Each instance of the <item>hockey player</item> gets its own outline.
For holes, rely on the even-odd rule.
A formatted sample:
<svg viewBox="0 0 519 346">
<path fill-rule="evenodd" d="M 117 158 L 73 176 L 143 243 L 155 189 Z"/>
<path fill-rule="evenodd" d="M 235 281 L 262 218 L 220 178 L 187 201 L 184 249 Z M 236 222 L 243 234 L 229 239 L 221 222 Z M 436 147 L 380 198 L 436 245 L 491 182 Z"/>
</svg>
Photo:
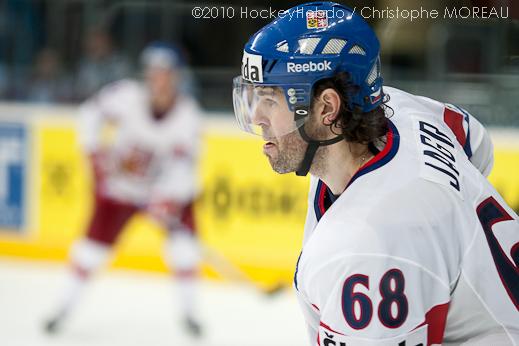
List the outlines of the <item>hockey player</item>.
<svg viewBox="0 0 519 346">
<path fill-rule="evenodd" d="M 147 212 L 169 231 L 164 250 L 168 265 L 175 271 L 178 289 L 178 303 L 184 317 L 184 323 L 190 333 L 198 336 L 201 332 L 199 322 L 195 319 L 196 280 L 199 252 L 195 233 L 192 203 L 197 193 L 196 168 L 199 149 L 200 110 L 194 98 L 179 92 L 179 75 L 182 64 L 180 56 L 174 48 L 162 43 L 154 43 L 146 48 L 141 56 L 146 81 L 122 80 L 105 87 L 80 107 L 80 118 L 78 132 L 81 143 L 93 166 L 95 189 L 95 203 L 93 213 L 83 238 L 76 243 L 71 250 L 72 268 L 55 314 L 45 326 L 50 333 L 56 331 L 76 303 L 87 281 L 94 272 L 106 262 L 113 246 L 125 225 L 136 212 Z M 108 124 L 115 128 L 114 139 L 107 144 L 102 141 L 100 134 L 103 126 Z"/>
<path fill-rule="evenodd" d="M 493 164 L 492 144 L 483 126 L 463 109 L 383 85 L 379 59 L 379 43 L 374 33 L 360 15 L 338 3 L 318 2 L 294 7 L 252 36 L 244 48 L 242 74 L 234 80 L 233 95 L 236 118 L 243 130 L 262 135 L 266 143 L 262 149 L 277 173 L 312 174 L 303 246 L 295 271 L 294 284 L 307 324 L 312 345 L 335 346 L 384 345 L 399 346 L 434 345 L 518 345 L 519 339 L 519 218 L 486 179 Z"/>
</svg>

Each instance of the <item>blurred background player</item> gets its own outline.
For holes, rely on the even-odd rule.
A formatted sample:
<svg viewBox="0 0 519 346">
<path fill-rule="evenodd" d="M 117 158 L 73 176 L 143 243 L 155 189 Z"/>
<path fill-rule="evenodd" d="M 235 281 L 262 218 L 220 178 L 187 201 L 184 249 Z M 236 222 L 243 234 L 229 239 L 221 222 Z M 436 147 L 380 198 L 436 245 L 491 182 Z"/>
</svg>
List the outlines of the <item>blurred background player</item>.
<svg viewBox="0 0 519 346">
<path fill-rule="evenodd" d="M 179 290 L 178 303 L 188 332 L 196 336 L 201 334 L 200 326 L 194 315 L 199 250 L 195 233 L 192 204 L 197 193 L 196 178 L 196 166 L 199 148 L 199 107 L 195 100 L 179 91 L 182 61 L 177 49 L 162 43 L 155 43 L 148 46 L 141 55 L 141 61 L 144 69 L 145 81 L 121 80 L 105 87 L 80 107 L 80 126 L 78 130 L 81 143 L 92 164 L 95 186 L 95 203 L 93 213 L 83 238 L 76 242 L 69 253 L 72 267 L 54 314 L 45 325 L 47 332 L 55 332 L 80 298 L 80 294 L 90 276 L 105 263 L 115 242 L 130 218 L 138 212 L 145 211 L 169 231 L 165 249 L 165 257 L 170 268 L 175 271 Z M 102 127 L 107 125 L 115 129 L 114 137 L 107 145 L 101 138 Z"/>
</svg>

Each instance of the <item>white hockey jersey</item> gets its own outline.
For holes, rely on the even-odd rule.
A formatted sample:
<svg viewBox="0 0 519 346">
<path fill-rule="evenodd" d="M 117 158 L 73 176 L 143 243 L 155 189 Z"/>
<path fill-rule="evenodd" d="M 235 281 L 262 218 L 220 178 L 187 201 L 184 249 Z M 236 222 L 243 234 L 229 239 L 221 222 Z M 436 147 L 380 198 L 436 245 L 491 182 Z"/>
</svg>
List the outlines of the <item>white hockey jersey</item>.
<svg viewBox="0 0 519 346">
<path fill-rule="evenodd" d="M 156 120 L 152 117 L 148 91 L 142 83 L 130 80 L 122 80 L 104 88 L 80 107 L 79 136 L 80 142 L 87 153 L 97 152 L 102 145 L 100 136 L 103 125 L 109 124 L 115 128 L 114 137 L 107 148 L 103 149 L 107 154 L 108 173 L 103 186 L 103 193 L 115 199 L 143 206 L 147 205 L 150 201 L 173 200 L 180 203 L 189 203 L 197 193 L 197 182 L 196 165 L 198 158 L 200 143 L 200 110 L 195 100 L 183 95 L 178 97 L 174 106 L 161 120 Z"/>
<path fill-rule="evenodd" d="M 388 87 L 384 91 L 390 95 L 390 105 L 394 110 L 386 143 L 378 154 L 358 170 L 343 193 L 338 197 L 332 195 L 324 183 L 312 176 L 303 248 L 296 268 L 294 284 L 308 327 L 312 344 L 326 346 L 411 346 L 440 344 L 447 345 L 519 345 L 519 218 L 479 171 L 489 174 L 493 162 L 492 145 L 485 130 L 476 120 L 461 109 Z"/>
</svg>

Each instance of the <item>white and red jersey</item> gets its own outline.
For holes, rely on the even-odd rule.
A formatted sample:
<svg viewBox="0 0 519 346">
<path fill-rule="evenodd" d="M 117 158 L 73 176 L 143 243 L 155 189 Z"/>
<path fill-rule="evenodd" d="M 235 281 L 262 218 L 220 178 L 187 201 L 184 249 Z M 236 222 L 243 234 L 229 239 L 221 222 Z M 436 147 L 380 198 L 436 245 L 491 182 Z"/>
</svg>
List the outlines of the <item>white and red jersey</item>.
<svg viewBox="0 0 519 346">
<path fill-rule="evenodd" d="M 489 174 L 492 164 L 492 145 L 485 130 L 476 120 L 461 109 L 387 87 L 384 91 L 390 95 L 389 104 L 394 111 L 385 143 L 378 154 L 358 170 L 343 193 L 338 197 L 332 195 L 324 183 L 312 176 L 303 248 L 296 269 L 294 284 L 307 322 L 312 344 L 324 346 L 409 346 L 441 344 L 446 345 L 519 345 L 519 218 L 481 173 Z"/>
<path fill-rule="evenodd" d="M 88 153 L 104 152 L 103 158 L 106 174 L 103 180 L 102 193 L 112 198 L 142 206 L 147 205 L 151 201 L 172 200 L 178 203 L 189 203 L 197 193 L 197 181 L 196 166 L 200 145 L 200 110 L 195 100 L 187 96 L 178 96 L 172 109 L 160 120 L 153 119 L 149 93 L 144 84 L 130 80 L 122 80 L 104 88 L 80 107 L 79 138 L 84 150 Z M 116 130 L 114 136 L 108 147 L 103 147 L 101 140 L 101 130 L 107 123 Z"/>
</svg>

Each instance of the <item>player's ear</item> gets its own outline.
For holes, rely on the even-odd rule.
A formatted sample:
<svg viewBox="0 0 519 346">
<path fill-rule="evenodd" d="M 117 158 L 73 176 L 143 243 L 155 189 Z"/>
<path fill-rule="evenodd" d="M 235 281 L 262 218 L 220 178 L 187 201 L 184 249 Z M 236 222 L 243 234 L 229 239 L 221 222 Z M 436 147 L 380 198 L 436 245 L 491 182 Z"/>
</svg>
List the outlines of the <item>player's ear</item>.
<svg viewBox="0 0 519 346">
<path fill-rule="evenodd" d="M 340 108 L 341 99 L 337 91 L 331 88 L 326 88 L 319 96 L 319 100 L 320 108 L 319 106 L 320 116 L 323 124 L 328 125 L 332 124 L 338 116 Z"/>
</svg>

